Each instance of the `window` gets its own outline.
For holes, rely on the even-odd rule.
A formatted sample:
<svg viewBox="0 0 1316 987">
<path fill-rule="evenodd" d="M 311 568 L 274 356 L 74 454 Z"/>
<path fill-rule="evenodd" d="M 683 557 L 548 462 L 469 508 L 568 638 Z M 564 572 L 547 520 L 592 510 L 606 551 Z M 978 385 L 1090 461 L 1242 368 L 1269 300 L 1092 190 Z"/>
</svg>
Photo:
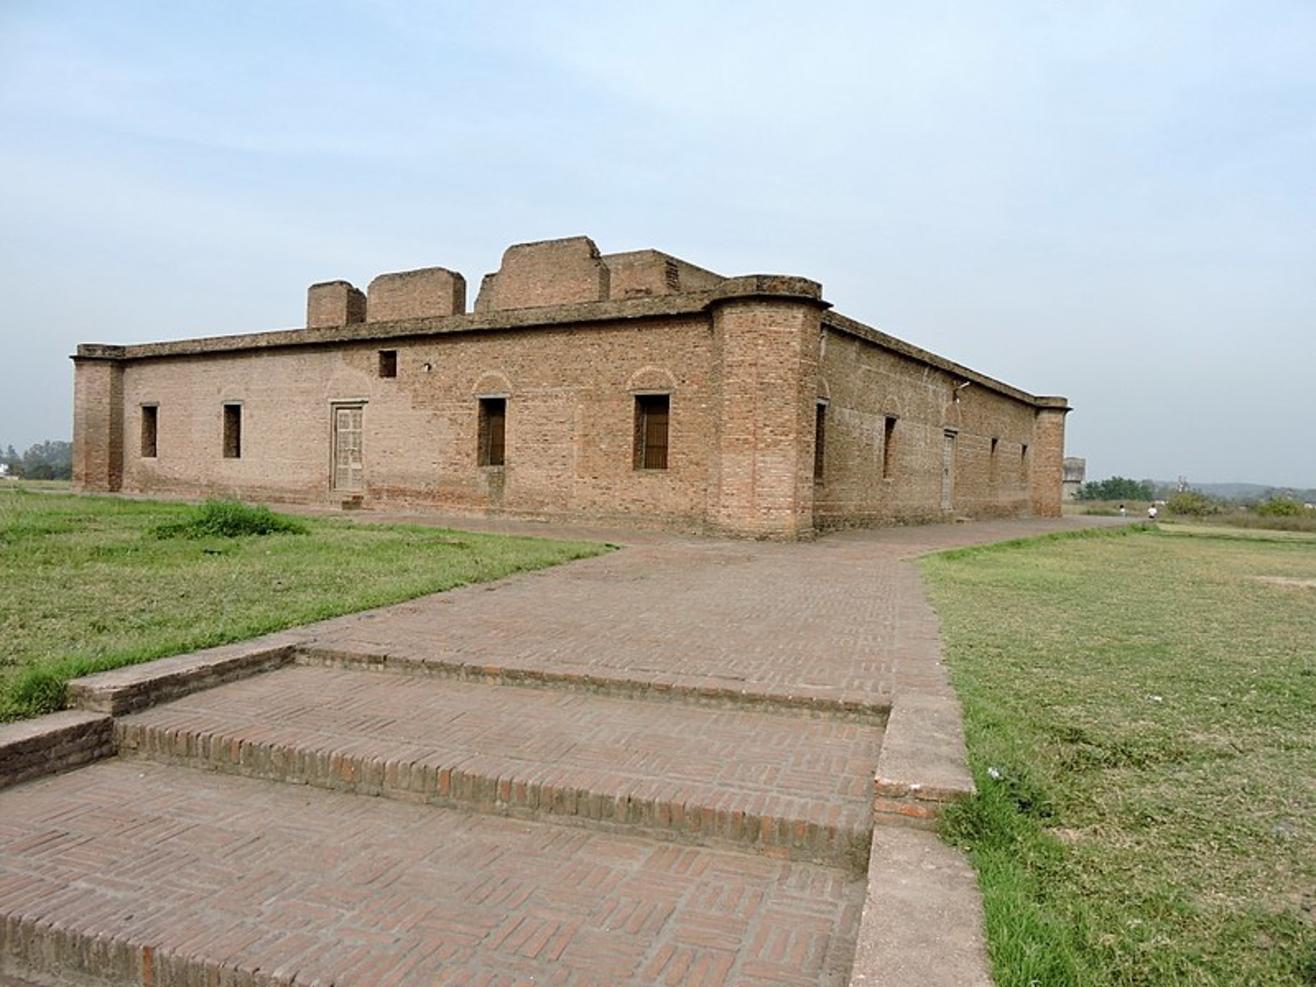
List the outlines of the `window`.
<svg viewBox="0 0 1316 987">
<path fill-rule="evenodd" d="M 378 369 L 379 377 L 384 378 L 393 378 L 397 376 L 397 350 L 380 350 L 378 353 Z"/>
<path fill-rule="evenodd" d="M 828 406 L 820 401 L 816 406 L 815 427 L 815 451 L 813 475 L 815 481 L 821 482 L 824 477 L 824 463 L 826 424 L 826 411 Z"/>
<path fill-rule="evenodd" d="M 480 398 L 479 404 L 478 449 L 478 461 L 480 466 L 503 466 L 505 462 L 505 442 L 506 398 Z"/>
<path fill-rule="evenodd" d="M 223 404 L 223 457 L 228 458 L 241 458 L 242 442 L 242 405 L 234 403 Z"/>
<path fill-rule="evenodd" d="M 1019 467 L 1020 481 L 1026 483 L 1028 478 L 1028 446 L 1026 443 L 1021 445 L 1021 453 Z"/>
<path fill-rule="evenodd" d="M 892 476 L 894 461 L 894 436 L 897 419 L 891 416 L 886 416 L 884 423 L 884 434 L 882 458 L 882 477 L 886 479 Z"/>
<path fill-rule="evenodd" d="M 670 395 L 637 395 L 635 399 L 635 424 L 634 465 L 635 469 L 666 469 L 668 465 L 668 444 Z"/>
<path fill-rule="evenodd" d="M 158 407 L 154 405 L 142 405 L 141 412 L 140 454 L 144 458 L 157 458 Z"/>
</svg>

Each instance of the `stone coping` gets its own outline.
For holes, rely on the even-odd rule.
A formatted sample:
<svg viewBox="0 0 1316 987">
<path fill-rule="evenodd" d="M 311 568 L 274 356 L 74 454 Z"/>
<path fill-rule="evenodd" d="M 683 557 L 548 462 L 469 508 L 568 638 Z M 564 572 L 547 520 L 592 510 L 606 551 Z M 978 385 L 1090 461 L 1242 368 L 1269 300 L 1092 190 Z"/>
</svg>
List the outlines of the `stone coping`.
<svg viewBox="0 0 1316 987">
<path fill-rule="evenodd" d="M 875 777 L 875 810 L 877 821 L 933 829 L 946 804 L 971 797 L 976 789 L 967 767 L 960 704 L 949 691 L 924 692 L 912 691 L 898 692 L 890 714 Z"/>
<path fill-rule="evenodd" d="M 867 875 L 867 889 L 849 987 L 991 987 L 983 918 L 978 899 L 976 875 L 960 851 L 942 842 L 935 834 L 901 827 L 881 826 L 874 828 Z"/>
</svg>

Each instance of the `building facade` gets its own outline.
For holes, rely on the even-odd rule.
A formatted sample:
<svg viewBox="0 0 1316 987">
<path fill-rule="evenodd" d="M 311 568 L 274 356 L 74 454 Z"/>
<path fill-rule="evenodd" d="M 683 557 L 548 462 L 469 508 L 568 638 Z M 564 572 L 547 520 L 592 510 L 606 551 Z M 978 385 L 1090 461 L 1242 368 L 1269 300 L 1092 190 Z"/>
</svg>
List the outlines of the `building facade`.
<svg viewBox="0 0 1316 987">
<path fill-rule="evenodd" d="M 497 272 L 486 276 L 470 313 L 462 275 L 440 268 L 381 275 L 363 292 L 340 280 L 310 287 L 306 328 L 130 346 L 83 344 L 75 355 L 74 479 L 78 489 L 355 506 L 426 507 L 448 511 L 661 525 L 758 537 L 794 538 L 834 525 L 921 522 L 963 516 L 1056 515 L 1060 509 L 1066 400 L 1028 394 L 831 311 L 816 281 L 779 275 L 721 276 L 655 250 L 601 255 L 591 239 L 578 237 L 512 246 Z"/>
</svg>

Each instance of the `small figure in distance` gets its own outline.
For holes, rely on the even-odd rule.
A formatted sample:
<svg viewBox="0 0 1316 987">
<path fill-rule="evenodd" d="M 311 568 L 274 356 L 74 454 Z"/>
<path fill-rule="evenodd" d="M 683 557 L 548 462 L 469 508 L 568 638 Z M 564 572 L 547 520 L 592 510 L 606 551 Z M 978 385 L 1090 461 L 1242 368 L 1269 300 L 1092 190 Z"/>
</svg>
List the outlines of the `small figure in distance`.
<svg viewBox="0 0 1316 987">
<path fill-rule="evenodd" d="M 1123 518 L 1127 516 L 1126 508 L 1124 504 L 1119 504 L 1119 515 Z"/>
<path fill-rule="evenodd" d="M 1148 508 L 1148 519 L 1153 522 L 1157 520 L 1158 510 L 1156 504 L 1152 503 Z"/>
</svg>

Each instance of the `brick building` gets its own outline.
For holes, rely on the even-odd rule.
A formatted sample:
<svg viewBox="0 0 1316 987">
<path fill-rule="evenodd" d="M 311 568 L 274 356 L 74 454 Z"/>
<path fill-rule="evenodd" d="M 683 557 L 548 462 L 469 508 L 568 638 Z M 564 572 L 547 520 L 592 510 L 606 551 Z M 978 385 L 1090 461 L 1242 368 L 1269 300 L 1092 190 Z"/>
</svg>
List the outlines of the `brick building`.
<svg viewBox="0 0 1316 987">
<path fill-rule="evenodd" d="M 409 506 L 527 516 L 653 523 L 763 537 L 798 537 L 818 527 L 995 515 L 1056 515 L 1060 511 L 1065 399 L 1030 395 L 831 311 L 818 283 L 800 277 L 759 275 L 726 278 L 655 250 L 603 255 L 587 237 L 510 246 L 497 273 L 486 275 L 471 313 L 462 275 L 439 267 L 379 276 L 363 292 L 340 280 L 310 286 L 306 328 L 128 346 L 83 344 L 75 355 L 74 479 L 79 490 L 227 496 L 283 502 Z"/>
</svg>

